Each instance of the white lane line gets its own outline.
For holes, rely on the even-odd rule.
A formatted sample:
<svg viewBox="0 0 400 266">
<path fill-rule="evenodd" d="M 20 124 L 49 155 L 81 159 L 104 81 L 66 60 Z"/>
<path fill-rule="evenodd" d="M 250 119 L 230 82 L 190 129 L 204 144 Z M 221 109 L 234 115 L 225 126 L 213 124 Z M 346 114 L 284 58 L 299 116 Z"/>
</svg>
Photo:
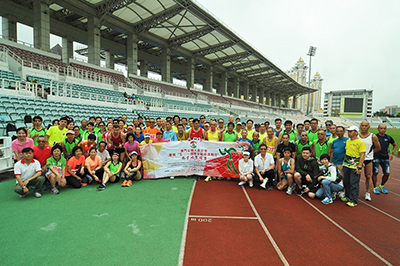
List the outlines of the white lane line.
<svg viewBox="0 0 400 266">
<path fill-rule="evenodd" d="M 299 197 L 303 200 L 309 205 L 313 208 L 323 216 L 329 221 L 345 233 L 358 243 L 368 251 L 378 258 L 380 260 L 387 265 L 392 265 L 390 262 L 385 259 L 372 249 L 365 244 L 360 240 L 349 232 L 320 210 L 303 197 Z"/>
<path fill-rule="evenodd" d="M 182 236 L 181 245 L 178 264 L 180 266 L 184 265 L 183 264 L 184 256 L 186 241 L 187 235 L 187 231 L 189 216 L 190 209 L 195 187 L 197 181 L 194 181 L 187 208 L 185 217 L 185 221 Z"/>
<path fill-rule="evenodd" d="M 256 220 L 259 218 L 255 217 L 245 217 L 229 216 L 210 216 L 194 215 L 189 215 L 189 218 L 203 218 L 220 219 L 247 219 Z"/>
<path fill-rule="evenodd" d="M 247 192 L 243 186 L 242 185 L 242 189 L 249 203 L 259 222 L 270 241 L 277 253 L 284 265 L 288 266 L 289 265 L 290 265 L 284 256 L 282 252 L 276 243 L 269 231 L 265 225 L 256 209 L 251 200 Z"/>
<path fill-rule="evenodd" d="M 397 218 L 385 212 L 374 206 L 370 204 L 365 201 L 359 199 L 359 201 L 368 206 L 374 209 L 379 212 L 380 212 L 385 215 L 397 221 L 398 222 L 400 222 L 400 219 Z"/>
</svg>

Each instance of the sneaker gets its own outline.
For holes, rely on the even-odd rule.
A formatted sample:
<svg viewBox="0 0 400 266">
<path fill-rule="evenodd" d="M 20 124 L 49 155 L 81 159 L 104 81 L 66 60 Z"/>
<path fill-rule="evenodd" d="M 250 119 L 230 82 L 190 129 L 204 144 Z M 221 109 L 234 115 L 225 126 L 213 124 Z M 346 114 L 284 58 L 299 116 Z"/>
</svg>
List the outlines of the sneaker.
<svg viewBox="0 0 400 266">
<path fill-rule="evenodd" d="M 246 181 L 242 181 L 237 184 L 240 186 L 244 186 L 242 185 L 246 184 Z"/>
<path fill-rule="evenodd" d="M 89 184 L 93 181 L 92 175 L 91 177 L 88 173 L 86 176 L 86 177 L 88 181 L 88 185 Z"/>
<path fill-rule="evenodd" d="M 170 180 L 173 180 L 175 178 L 172 176 L 171 175 Z"/>
<path fill-rule="evenodd" d="M 222 177 L 217 177 L 218 180 L 222 180 L 224 178 Z"/>
<path fill-rule="evenodd" d="M 211 178 L 214 180 L 218 179 L 214 176 Z"/>
<path fill-rule="evenodd" d="M 225 178 L 229 181 L 232 179 L 228 177 L 229 178 Z"/>
<path fill-rule="evenodd" d="M 374 187 L 373 192 L 375 194 L 379 195 L 380 193 L 378 189 L 378 187 Z"/>
<path fill-rule="evenodd" d="M 292 195 L 293 191 L 292 187 L 288 187 L 287 191 L 286 192 L 287 195 Z"/>
<path fill-rule="evenodd" d="M 121 186 L 122 187 L 126 187 L 126 185 L 128 181 L 129 180 L 124 180 Z"/>
<path fill-rule="evenodd" d="M 370 201 L 371 201 L 371 198 L 370 193 L 366 192 L 365 195 L 365 200 Z"/>
<path fill-rule="evenodd" d="M 335 201 L 336 200 L 337 192 L 333 192 L 332 195 L 332 201 Z"/>
<path fill-rule="evenodd" d="M 273 189 L 273 187 L 272 186 L 268 186 L 267 189 L 268 190 L 272 191 Z"/>
<path fill-rule="evenodd" d="M 59 190 L 55 187 L 54 186 L 51 190 L 51 193 L 55 195 L 58 194 L 59 194 Z"/>
<path fill-rule="evenodd" d="M 353 202 L 350 202 L 350 201 L 345 204 L 350 207 L 354 207 L 358 205 L 357 204 Z"/>
<path fill-rule="evenodd" d="M 46 191 L 48 189 L 48 185 L 46 184 L 44 184 L 42 188 L 43 191 Z"/>
<path fill-rule="evenodd" d="M 382 193 L 387 194 L 388 194 L 388 192 L 386 188 L 384 187 L 386 186 L 379 185 L 379 187 L 382 192 Z"/>
<path fill-rule="evenodd" d="M 302 196 L 304 194 L 304 190 L 303 189 L 299 189 L 296 193 L 297 196 Z"/>
<path fill-rule="evenodd" d="M 344 202 L 349 202 L 349 198 L 345 197 L 341 197 L 340 200 Z"/>
<path fill-rule="evenodd" d="M 81 185 L 83 186 L 87 186 L 89 184 L 85 183 L 82 182 Z"/>
<path fill-rule="evenodd" d="M 208 176 L 205 180 L 205 182 L 207 182 L 211 180 L 212 179 L 211 176 Z"/>
<path fill-rule="evenodd" d="M 337 193 L 337 197 L 340 198 L 346 197 L 345 196 L 345 195 L 344 191 L 341 191 Z"/>
<path fill-rule="evenodd" d="M 253 180 L 249 181 L 249 187 L 252 188 L 253 186 Z"/>
<path fill-rule="evenodd" d="M 126 187 L 130 187 L 132 184 L 132 180 L 128 180 L 126 184 Z"/>
<path fill-rule="evenodd" d="M 102 183 L 96 188 L 100 191 L 104 190 L 106 186 L 104 186 L 106 185 Z"/>
<path fill-rule="evenodd" d="M 264 184 L 260 184 L 260 186 L 261 188 L 266 189 L 266 184 L 262 183 Z"/>
<path fill-rule="evenodd" d="M 27 194 L 20 194 L 19 197 L 22 198 L 26 197 Z"/>
<path fill-rule="evenodd" d="M 326 197 L 320 202 L 324 204 L 329 204 L 333 203 L 333 200 L 330 198 Z"/>
<path fill-rule="evenodd" d="M 34 195 L 36 198 L 40 198 L 42 195 L 40 193 L 36 192 L 35 191 Z"/>
</svg>

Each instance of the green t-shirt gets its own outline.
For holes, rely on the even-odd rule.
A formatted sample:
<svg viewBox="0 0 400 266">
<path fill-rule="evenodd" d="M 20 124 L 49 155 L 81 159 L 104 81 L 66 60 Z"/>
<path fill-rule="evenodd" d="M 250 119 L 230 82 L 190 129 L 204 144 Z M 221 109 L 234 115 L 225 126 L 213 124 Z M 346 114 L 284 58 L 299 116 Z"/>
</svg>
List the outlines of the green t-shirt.
<svg viewBox="0 0 400 266">
<path fill-rule="evenodd" d="M 318 129 L 317 131 L 313 133 L 311 130 L 311 128 L 307 133 L 309 141 L 311 141 L 313 143 L 314 141 L 318 141 Z"/>
<path fill-rule="evenodd" d="M 85 131 L 82 136 L 82 140 L 87 140 L 89 135 L 92 134 L 96 136 L 96 140 L 94 141 L 99 142 L 97 141 L 98 137 L 97 133 L 94 131 L 90 133 L 87 131 Z M 100 138 L 101 140 L 101 137 Z"/>
<path fill-rule="evenodd" d="M 41 136 L 46 136 L 47 130 L 45 128 L 41 128 L 39 131 L 34 128 L 30 128 L 29 131 L 31 138 L 33 139 L 34 145 L 35 146 L 37 146 L 38 145 L 37 140 L 38 137 Z M 38 136 L 34 138 L 32 138 L 33 134 L 34 135 L 37 134 Z"/>
<path fill-rule="evenodd" d="M 114 164 L 111 160 L 109 167 L 109 168 L 111 172 L 111 173 L 115 173 L 119 170 L 118 169 L 122 163 L 123 162 L 118 162 L 115 166 Z M 118 172 L 117 177 L 119 174 Z"/>
<path fill-rule="evenodd" d="M 58 161 L 52 156 L 47 159 L 46 164 L 47 168 L 52 167 L 61 175 L 62 175 L 62 169 L 66 168 L 67 162 L 65 158 L 61 155 L 60 159 Z"/>
<path fill-rule="evenodd" d="M 320 158 L 322 154 L 328 154 L 329 150 L 329 146 L 327 141 L 326 141 L 322 144 L 321 145 L 319 141 L 314 141 L 315 155 L 320 167 L 322 164 L 320 162 Z"/>
<path fill-rule="evenodd" d="M 289 141 L 293 143 L 295 143 L 296 139 L 296 133 L 293 129 L 289 134 L 286 130 L 283 130 L 282 132 L 282 136 L 284 134 L 288 134 L 289 136 Z M 281 141 L 282 143 L 282 140 Z"/>
<path fill-rule="evenodd" d="M 300 141 L 301 140 L 297 140 L 296 142 L 297 150 L 297 154 L 300 158 L 302 155 L 302 149 L 305 147 L 309 147 L 313 144 L 312 143 L 311 141 L 307 141 L 306 144 L 303 145 Z"/>
<path fill-rule="evenodd" d="M 330 146 L 334 140 L 338 139 L 338 137 L 337 135 L 334 139 L 332 136 L 333 135 L 329 136 L 328 141 L 328 146 Z"/>
<path fill-rule="evenodd" d="M 227 131 L 224 131 L 224 142 L 235 142 L 237 137 L 236 131 L 235 133 L 234 130 L 231 134 Z"/>
<path fill-rule="evenodd" d="M 64 155 L 69 159 L 72 155 L 71 152 L 72 154 L 72 149 L 79 144 L 80 141 L 77 139 L 75 137 L 72 143 L 70 143 L 66 140 L 68 139 L 64 139 L 63 141 L 65 149 L 67 154 Z"/>
</svg>

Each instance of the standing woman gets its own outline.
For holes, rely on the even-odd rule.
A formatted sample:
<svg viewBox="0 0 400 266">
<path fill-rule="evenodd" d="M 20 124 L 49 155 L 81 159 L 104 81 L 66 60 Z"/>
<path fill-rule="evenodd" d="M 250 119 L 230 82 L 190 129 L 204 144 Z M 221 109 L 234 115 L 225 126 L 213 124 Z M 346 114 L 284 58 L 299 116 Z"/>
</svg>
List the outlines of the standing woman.
<svg viewBox="0 0 400 266">
<path fill-rule="evenodd" d="M 97 152 L 96 148 L 92 147 L 89 152 L 89 156 L 86 158 L 85 163 L 85 173 L 95 180 L 96 182 L 101 183 L 101 180 L 103 177 L 104 172 L 101 158 L 98 154 L 97 156 Z M 87 175 L 88 179 L 90 179 L 89 176 L 88 177 Z"/>
<path fill-rule="evenodd" d="M 75 125 L 74 126 L 74 121 L 73 120 L 69 120 L 67 124 L 67 130 L 73 130 L 73 129 Z"/>
<path fill-rule="evenodd" d="M 27 137 L 27 130 L 22 127 L 17 129 L 17 139 L 13 140 L 11 145 L 12 151 L 14 154 L 14 161 L 15 163 L 21 160 L 22 158 L 22 150 L 25 148 L 32 148 L 34 147 L 34 143 L 32 139 Z"/>
<path fill-rule="evenodd" d="M 138 157 L 137 151 L 133 151 L 130 155 L 130 160 L 127 164 L 124 170 L 125 174 L 126 174 L 126 178 L 122 184 L 123 187 L 127 187 L 131 186 L 133 178 L 137 181 L 141 180 L 142 179 L 141 168 L 142 170 L 142 165 L 141 161 Z"/>
<path fill-rule="evenodd" d="M 74 188 L 80 188 L 82 185 L 81 180 L 82 182 L 82 179 L 85 175 L 84 167 L 85 163 L 85 157 L 81 154 L 83 154 L 83 149 L 79 146 L 75 146 L 72 150 L 73 157 L 72 157 L 68 160 L 67 167 L 66 180 L 68 185 Z"/>
<path fill-rule="evenodd" d="M 103 122 L 101 122 L 98 124 L 99 128 L 99 129 L 96 134 L 97 136 L 98 143 L 101 143 L 99 142 L 104 141 L 103 138 L 103 133 L 104 135 L 107 131 L 105 125 L 105 123 Z"/>
<path fill-rule="evenodd" d="M 134 135 L 132 133 L 128 133 L 127 136 L 127 141 L 124 145 L 125 153 L 127 158 L 129 158 L 129 154 L 130 154 L 134 151 L 135 151 L 139 154 L 140 154 L 139 149 L 139 142 L 138 142 L 134 139 Z"/>
<path fill-rule="evenodd" d="M 104 133 L 103 131 L 102 138 L 102 140 L 106 142 L 107 144 L 107 137 L 110 132 L 112 132 L 113 128 L 113 124 L 111 123 L 107 123 L 107 129 Z"/>
<path fill-rule="evenodd" d="M 134 137 L 137 142 L 140 143 L 144 140 L 144 134 L 143 136 L 142 131 L 140 127 L 138 125 L 135 129 L 135 133 Z"/>
</svg>

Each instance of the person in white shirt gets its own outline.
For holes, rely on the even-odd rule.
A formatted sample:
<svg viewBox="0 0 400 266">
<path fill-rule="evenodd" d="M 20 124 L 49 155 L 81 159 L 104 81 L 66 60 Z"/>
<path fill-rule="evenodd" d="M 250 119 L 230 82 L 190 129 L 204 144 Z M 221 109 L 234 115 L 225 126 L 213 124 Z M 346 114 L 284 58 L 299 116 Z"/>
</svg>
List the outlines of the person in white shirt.
<svg viewBox="0 0 400 266">
<path fill-rule="evenodd" d="M 253 187 L 253 172 L 254 164 L 252 159 L 250 159 L 250 152 L 248 151 L 244 151 L 243 154 L 243 158 L 239 160 L 239 177 L 241 181 L 238 185 L 241 186 L 245 185 L 248 180 L 249 183 L 249 187 Z"/>
<path fill-rule="evenodd" d="M 268 190 L 273 190 L 272 183 L 273 178 L 274 180 L 275 174 L 275 166 L 274 159 L 272 155 L 266 152 L 268 147 L 264 143 L 259 146 L 259 150 L 260 154 L 257 155 L 254 160 L 255 171 L 256 175 L 254 177 L 254 181 L 255 179 L 256 183 L 261 183 L 260 187 L 264 188 L 268 187 Z"/>
</svg>

